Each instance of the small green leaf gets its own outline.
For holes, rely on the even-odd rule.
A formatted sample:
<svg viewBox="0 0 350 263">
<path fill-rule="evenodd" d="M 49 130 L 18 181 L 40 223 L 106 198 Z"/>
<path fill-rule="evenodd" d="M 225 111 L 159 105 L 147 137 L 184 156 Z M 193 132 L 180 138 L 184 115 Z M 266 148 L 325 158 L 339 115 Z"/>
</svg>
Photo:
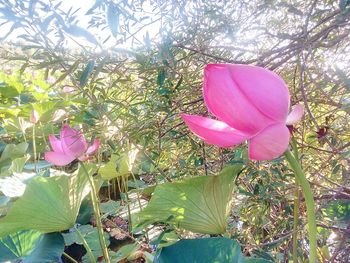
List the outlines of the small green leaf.
<svg viewBox="0 0 350 263">
<path fill-rule="evenodd" d="M 99 169 L 102 179 L 106 180 L 110 180 L 116 178 L 116 177 L 129 176 L 130 172 L 131 171 L 137 155 L 138 151 L 135 147 L 131 147 L 130 151 L 124 153 L 119 156 L 114 154 L 111 157 L 110 161 L 104 166 Z"/>
<path fill-rule="evenodd" d="M 157 81 L 158 86 L 161 86 L 159 87 L 163 86 L 165 79 L 165 71 L 164 69 L 160 69 L 158 72 Z"/>
<path fill-rule="evenodd" d="M 96 39 L 93 34 L 92 34 L 87 30 L 83 28 L 76 25 L 71 25 L 67 27 L 65 26 L 63 27 L 64 31 L 73 36 L 78 37 L 82 37 L 86 39 L 88 41 L 96 45 L 98 45 L 98 41 Z"/>
<path fill-rule="evenodd" d="M 134 244 L 129 244 L 124 246 L 120 248 L 116 254 L 112 256 L 113 263 L 114 262 L 118 262 L 129 257 L 130 255 L 139 249 L 140 245 L 136 243 L 132 243 Z"/>
<path fill-rule="evenodd" d="M 81 74 L 79 82 L 80 82 L 80 87 L 84 87 L 87 83 L 89 77 L 93 71 L 95 63 L 95 61 L 94 60 L 90 60 Z"/>
<path fill-rule="evenodd" d="M 107 13 L 107 19 L 108 25 L 111 31 L 113 36 L 116 37 L 118 33 L 119 23 L 119 19 L 120 13 L 118 7 L 112 3 L 111 2 L 108 6 Z"/>
</svg>

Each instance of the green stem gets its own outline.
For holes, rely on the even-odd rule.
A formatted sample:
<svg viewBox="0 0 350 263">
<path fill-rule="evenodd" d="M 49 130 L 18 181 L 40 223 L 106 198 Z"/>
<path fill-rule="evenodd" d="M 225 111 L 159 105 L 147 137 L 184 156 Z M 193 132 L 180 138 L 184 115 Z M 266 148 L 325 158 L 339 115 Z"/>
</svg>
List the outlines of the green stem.
<svg viewBox="0 0 350 263">
<path fill-rule="evenodd" d="M 296 187 L 294 201 L 294 215 L 293 222 L 293 238 L 292 236 L 293 242 L 293 263 L 297 263 L 298 261 L 298 225 L 299 213 L 300 199 L 300 195 L 299 186 L 297 182 L 296 183 Z"/>
<path fill-rule="evenodd" d="M 35 172 L 37 172 L 37 160 L 36 147 L 35 132 L 35 124 L 33 124 L 33 135 L 32 139 L 33 143 L 33 147 L 34 161 Z"/>
<path fill-rule="evenodd" d="M 75 263 L 80 263 L 77 261 L 69 255 L 67 253 L 63 252 L 63 256 L 64 256 L 72 262 Z"/>
<path fill-rule="evenodd" d="M 300 201 L 300 185 L 297 177 L 295 177 L 295 182 L 296 186 L 294 195 L 295 195 L 294 199 L 293 228 L 293 234 L 292 238 L 293 242 L 293 249 L 292 253 L 293 263 L 297 263 L 298 261 L 298 221 L 299 217 Z M 299 156 L 297 148 L 297 143 L 295 137 L 292 137 L 292 143 L 294 158 L 299 161 Z"/>
<path fill-rule="evenodd" d="M 74 228 L 76 232 L 79 236 L 83 244 L 84 248 L 85 248 L 90 259 L 90 262 L 95 263 L 96 263 L 96 260 L 89 246 L 84 237 L 76 226 L 74 226 Z"/>
<path fill-rule="evenodd" d="M 81 161 L 81 166 L 88 178 L 91 188 L 91 193 L 90 191 L 96 222 L 96 224 L 98 232 L 100 245 L 103 253 L 104 258 L 106 263 L 110 263 L 110 257 L 109 259 L 108 249 L 105 241 L 104 236 L 103 228 L 101 218 L 101 214 L 99 206 L 99 201 L 96 188 L 92 176 L 90 176 L 86 168 L 82 162 Z"/>
<path fill-rule="evenodd" d="M 297 182 L 299 183 L 302 189 L 305 200 L 307 213 L 309 242 L 310 244 L 310 250 L 309 263 L 316 263 L 317 257 L 317 230 L 316 226 L 315 207 L 313 195 L 312 190 L 308 181 L 306 178 L 304 173 L 298 161 L 292 154 L 288 149 L 285 153 L 285 156 L 290 166 L 293 170 L 295 174 Z"/>
</svg>

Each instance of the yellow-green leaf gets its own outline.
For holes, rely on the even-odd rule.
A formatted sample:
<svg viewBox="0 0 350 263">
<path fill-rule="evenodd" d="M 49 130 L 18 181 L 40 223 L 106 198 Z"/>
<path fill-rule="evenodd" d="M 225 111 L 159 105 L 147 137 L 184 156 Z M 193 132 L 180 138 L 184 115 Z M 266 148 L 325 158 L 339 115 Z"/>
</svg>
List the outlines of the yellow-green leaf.
<svg viewBox="0 0 350 263">
<path fill-rule="evenodd" d="M 157 186 L 153 195 L 148 205 L 143 211 L 136 215 L 135 227 L 137 228 L 157 222 L 161 222 L 168 223 L 187 230 L 194 232 L 206 234 L 219 234 L 225 232 L 227 224 L 227 219 L 234 186 L 234 179 L 240 171 L 243 166 L 237 165 L 224 168 L 219 175 L 213 176 L 202 176 L 172 183 L 167 183 Z"/>
<path fill-rule="evenodd" d="M 81 168 L 77 173 L 71 176 L 37 177 L 31 180 L 28 184 L 22 197 L 17 200 L 13 205 L 6 216 L 0 220 L 0 238 L 17 231 L 30 229 L 39 231 L 45 233 L 61 231 L 71 228 L 75 223 L 79 210 L 82 199 L 87 195 L 90 190 L 87 177 Z M 87 166 L 89 173 L 95 172 L 95 166 Z"/>
</svg>

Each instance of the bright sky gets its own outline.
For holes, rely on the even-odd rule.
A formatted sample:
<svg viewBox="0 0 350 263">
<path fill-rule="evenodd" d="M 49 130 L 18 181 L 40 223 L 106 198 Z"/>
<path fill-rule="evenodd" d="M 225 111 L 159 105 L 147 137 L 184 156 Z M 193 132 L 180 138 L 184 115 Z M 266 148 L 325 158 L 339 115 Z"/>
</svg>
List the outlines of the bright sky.
<svg viewBox="0 0 350 263">
<path fill-rule="evenodd" d="M 86 15 L 86 12 L 94 5 L 97 0 L 62 0 L 62 3 L 59 8 L 62 10 L 67 11 L 72 7 L 73 10 L 79 9 L 75 14 L 78 18 L 79 21 L 77 25 L 85 29 L 87 29 L 89 20 L 91 19 L 91 15 Z M 147 32 L 152 39 L 159 31 L 160 22 L 156 22 L 148 26 L 147 26 L 135 34 L 135 37 L 141 41 Z M 107 29 L 103 31 L 101 30 L 96 30 L 96 28 L 91 28 L 87 30 L 98 39 L 104 40 L 111 35 L 111 31 Z M 5 40 L 10 41 L 16 41 L 18 36 L 24 33 L 23 29 L 18 28 Z M 0 27 L 0 38 L 4 36 L 10 29 L 13 23 L 7 23 Z M 151 6 L 149 1 L 144 1 L 142 8 L 147 11 L 152 17 L 152 11 Z M 111 36 L 111 40 L 106 42 L 102 48 L 108 48 L 115 45 L 115 40 Z M 131 46 L 131 38 L 127 42 L 119 44 L 118 45 L 119 48 L 127 48 Z M 92 45 L 83 38 L 78 38 L 78 42 L 83 45 Z M 74 41 L 68 41 L 68 46 L 72 47 L 75 45 Z M 135 14 L 136 18 L 142 15 L 140 12 L 139 14 Z M 54 38 L 54 35 L 48 35 L 49 38 Z M 57 3 L 60 1 L 51 1 Z M 137 31 L 137 28 L 133 29 Z"/>
</svg>

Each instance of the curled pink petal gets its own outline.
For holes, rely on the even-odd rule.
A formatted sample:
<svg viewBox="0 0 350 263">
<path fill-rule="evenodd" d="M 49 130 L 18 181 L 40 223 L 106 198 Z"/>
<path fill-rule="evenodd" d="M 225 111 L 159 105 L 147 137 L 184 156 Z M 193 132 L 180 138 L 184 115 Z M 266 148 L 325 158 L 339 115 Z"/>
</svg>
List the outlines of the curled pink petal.
<svg viewBox="0 0 350 263">
<path fill-rule="evenodd" d="M 291 125 L 295 124 L 300 121 L 304 113 L 304 106 L 302 104 L 298 104 L 294 106 L 292 110 L 288 116 L 286 121 L 286 125 Z"/>
<path fill-rule="evenodd" d="M 70 156 L 66 154 L 58 152 L 45 152 L 44 157 L 45 155 L 45 160 L 58 166 L 63 166 L 68 164 L 72 162 L 75 158 L 74 156 Z"/>
<path fill-rule="evenodd" d="M 205 103 L 210 111 L 220 120 L 226 123 L 230 126 L 247 134 L 253 135 L 275 122 L 275 117 L 282 118 L 282 114 L 286 119 L 288 107 L 288 103 L 283 107 L 286 107 L 285 112 L 273 115 L 272 112 L 274 108 L 279 108 L 273 106 L 269 107 L 268 104 L 273 99 L 267 99 L 268 96 L 276 96 L 281 93 L 284 96 L 280 99 L 284 101 L 285 94 L 276 91 L 276 95 L 272 90 L 275 88 L 269 85 L 275 84 L 280 82 L 271 80 L 267 85 L 253 79 L 265 75 L 258 70 L 255 70 L 255 67 L 239 65 L 219 64 L 210 64 L 205 69 L 205 73 L 203 90 Z M 272 115 L 265 114 L 264 108 Z M 257 96 L 252 95 L 253 91 L 257 93 Z M 249 76 L 250 72 L 253 76 L 250 80 Z M 259 91 L 261 85 L 263 85 L 262 91 Z M 268 85 L 271 88 L 267 90 Z M 261 99 L 257 98 L 261 95 Z M 263 102 L 266 98 L 267 102 Z"/>
<path fill-rule="evenodd" d="M 87 143 L 83 135 L 78 131 L 69 127 L 68 125 L 64 125 L 64 126 L 61 131 L 61 142 L 63 151 L 67 154 L 72 155 L 76 157 L 78 157 L 84 154 L 88 147 Z"/>
<path fill-rule="evenodd" d="M 87 151 L 86 152 L 87 155 L 93 155 L 98 149 L 100 145 L 100 141 L 99 139 L 95 139 L 92 145 L 88 147 Z"/>
<path fill-rule="evenodd" d="M 63 153 L 62 144 L 61 146 L 61 141 L 55 137 L 56 136 L 50 134 L 49 136 L 49 140 L 51 147 L 54 152 L 58 152 Z"/>
<path fill-rule="evenodd" d="M 192 132 L 207 143 L 216 145 L 220 147 L 230 147 L 241 143 L 247 139 L 247 135 L 242 133 L 227 125 L 226 123 L 204 117 L 198 116 L 193 115 L 181 114 L 181 116 Z"/>
<path fill-rule="evenodd" d="M 284 123 L 279 123 L 277 124 L 271 125 L 249 140 L 248 144 L 249 146 L 249 158 L 253 160 L 271 160 L 278 157 L 284 153 L 287 149 L 290 138 L 290 134 L 288 129 Z"/>
</svg>

